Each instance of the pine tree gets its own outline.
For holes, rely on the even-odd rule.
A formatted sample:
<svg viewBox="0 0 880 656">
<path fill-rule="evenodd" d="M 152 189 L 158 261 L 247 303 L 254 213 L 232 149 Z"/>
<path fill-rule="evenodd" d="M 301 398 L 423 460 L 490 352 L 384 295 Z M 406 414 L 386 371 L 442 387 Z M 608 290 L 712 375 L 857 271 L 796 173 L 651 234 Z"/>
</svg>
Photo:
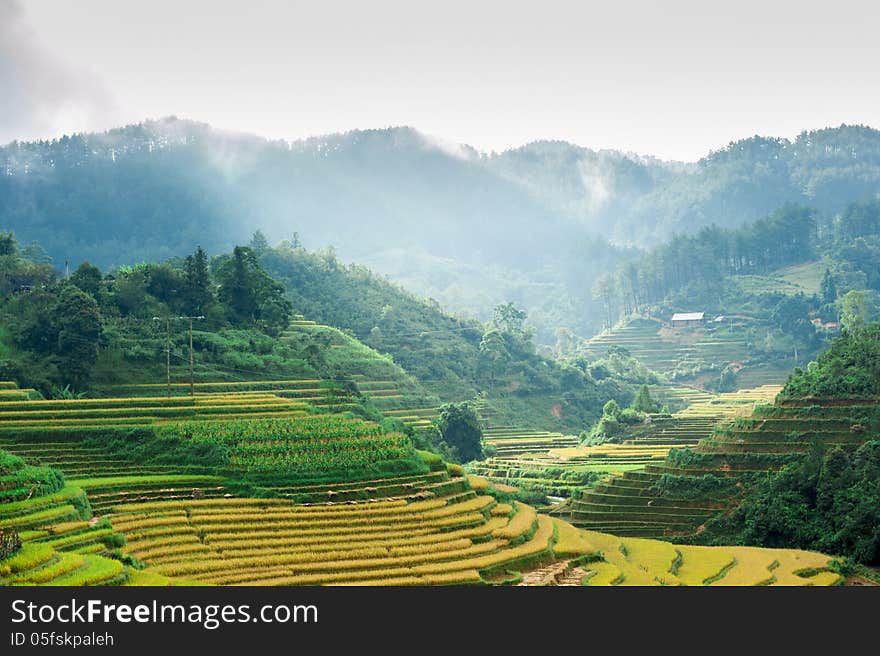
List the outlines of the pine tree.
<svg viewBox="0 0 880 656">
<path fill-rule="evenodd" d="M 837 291 L 835 282 L 830 270 L 826 268 L 821 283 L 821 290 L 822 302 L 825 304 L 829 304 L 834 303 L 837 297 Z"/>
<path fill-rule="evenodd" d="M 257 309 L 257 304 L 250 274 L 254 257 L 253 252 L 247 247 L 236 246 L 233 251 L 231 266 L 225 270 L 220 291 L 220 299 L 227 307 L 238 322 L 245 322 L 253 320 Z"/>
<path fill-rule="evenodd" d="M 194 255 L 187 256 L 184 264 L 186 283 L 186 290 L 188 309 L 190 313 L 203 316 L 213 303 L 214 299 L 208 267 L 208 259 L 204 250 L 199 246 Z"/>
<path fill-rule="evenodd" d="M 631 407 L 641 413 L 652 413 L 657 411 L 657 407 L 651 396 L 647 385 L 642 385 Z"/>
<path fill-rule="evenodd" d="M 251 249 L 258 257 L 270 248 L 270 245 L 267 238 L 262 231 L 258 230 L 253 233 L 251 241 L 249 245 Z"/>
</svg>

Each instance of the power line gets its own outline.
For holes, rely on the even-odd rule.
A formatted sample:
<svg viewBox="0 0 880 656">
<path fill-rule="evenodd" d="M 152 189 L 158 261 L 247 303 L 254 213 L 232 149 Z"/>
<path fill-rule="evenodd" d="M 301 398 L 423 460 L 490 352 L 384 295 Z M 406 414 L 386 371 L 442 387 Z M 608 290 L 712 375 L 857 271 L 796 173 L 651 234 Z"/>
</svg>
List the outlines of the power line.
<svg viewBox="0 0 880 656">
<path fill-rule="evenodd" d="M 190 382 L 190 397 L 194 396 L 193 346 L 193 320 L 204 320 L 204 316 L 198 316 L 169 316 L 164 318 L 166 325 L 166 376 L 167 392 L 166 396 L 170 398 L 171 394 L 170 362 L 171 352 L 171 320 L 189 320 Z M 152 317 L 153 321 L 161 321 L 162 317 Z"/>
</svg>

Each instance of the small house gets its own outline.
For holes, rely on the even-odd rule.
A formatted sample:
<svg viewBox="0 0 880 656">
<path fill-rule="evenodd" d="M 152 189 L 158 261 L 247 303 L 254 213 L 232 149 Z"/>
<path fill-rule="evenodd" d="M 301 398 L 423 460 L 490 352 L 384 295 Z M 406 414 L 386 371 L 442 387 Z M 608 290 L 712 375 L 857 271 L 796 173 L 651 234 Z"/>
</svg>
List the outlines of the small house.
<svg viewBox="0 0 880 656">
<path fill-rule="evenodd" d="M 703 325 L 704 319 L 704 312 L 692 312 L 688 313 L 674 313 L 671 319 L 671 324 L 673 328 L 684 327 L 695 327 Z"/>
</svg>

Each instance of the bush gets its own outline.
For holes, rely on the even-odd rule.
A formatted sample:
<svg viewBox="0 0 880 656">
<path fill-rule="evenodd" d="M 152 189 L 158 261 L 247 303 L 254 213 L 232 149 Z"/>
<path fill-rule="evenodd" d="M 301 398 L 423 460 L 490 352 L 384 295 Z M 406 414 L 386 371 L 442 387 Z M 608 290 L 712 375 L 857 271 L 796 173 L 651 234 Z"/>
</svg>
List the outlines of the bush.
<svg viewBox="0 0 880 656">
<path fill-rule="evenodd" d="M 640 412 L 632 408 L 628 408 L 620 412 L 619 419 L 620 422 L 627 425 L 635 425 L 644 422 L 646 415 L 642 412 Z"/>
<path fill-rule="evenodd" d="M 17 531 L 10 529 L 0 529 L 0 560 L 3 560 L 17 553 L 22 548 L 22 541 Z"/>
</svg>

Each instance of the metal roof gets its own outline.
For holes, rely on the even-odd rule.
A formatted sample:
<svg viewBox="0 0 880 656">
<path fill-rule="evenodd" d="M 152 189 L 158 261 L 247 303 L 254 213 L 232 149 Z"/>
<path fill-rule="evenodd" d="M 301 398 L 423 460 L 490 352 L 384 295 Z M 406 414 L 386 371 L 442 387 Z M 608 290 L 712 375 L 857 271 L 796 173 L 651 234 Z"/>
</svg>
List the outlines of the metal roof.
<svg viewBox="0 0 880 656">
<path fill-rule="evenodd" d="M 672 321 L 696 321 L 703 320 L 704 316 L 704 312 L 693 312 L 689 313 L 675 313 L 672 317 Z"/>
</svg>

